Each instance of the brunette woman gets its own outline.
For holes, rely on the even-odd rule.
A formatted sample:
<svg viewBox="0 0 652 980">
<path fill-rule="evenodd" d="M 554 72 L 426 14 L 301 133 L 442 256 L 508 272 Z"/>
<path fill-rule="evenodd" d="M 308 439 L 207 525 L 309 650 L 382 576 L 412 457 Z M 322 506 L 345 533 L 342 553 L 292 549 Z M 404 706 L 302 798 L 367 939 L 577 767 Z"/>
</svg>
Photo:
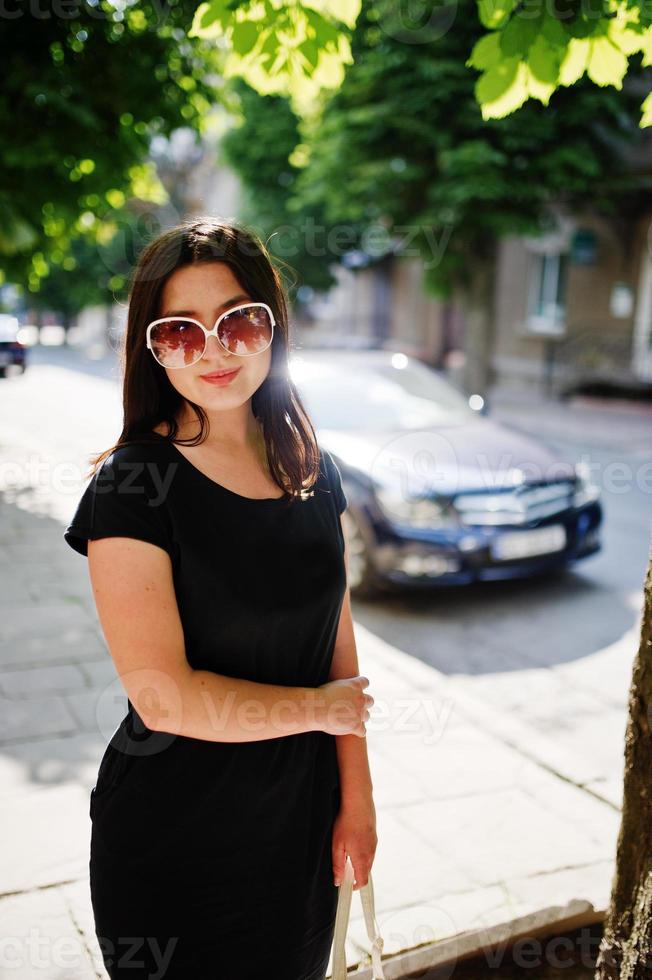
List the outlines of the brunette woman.
<svg viewBox="0 0 652 980">
<path fill-rule="evenodd" d="M 359 672 L 346 577 L 347 562 L 341 515 L 347 504 L 336 463 L 321 446 L 288 371 L 288 313 L 281 276 L 261 241 L 243 226 L 206 217 L 164 231 L 144 249 L 134 270 L 123 353 L 123 425 L 116 444 L 92 460 L 95 469 L 63 537 L 87 560 L 99 621 L 127 698 L 127 712 L 106 747 L 91 795 L 90 891 L 97 936 L 110 977 L 173 980 L 317 980 L 324 978 L 331 948 L 339 882 L 348 854 L 354 867 L 356 890 L 367 883 L 377 844 L 375 812 L 364 730 L 373 701 Z"/>
</svg>

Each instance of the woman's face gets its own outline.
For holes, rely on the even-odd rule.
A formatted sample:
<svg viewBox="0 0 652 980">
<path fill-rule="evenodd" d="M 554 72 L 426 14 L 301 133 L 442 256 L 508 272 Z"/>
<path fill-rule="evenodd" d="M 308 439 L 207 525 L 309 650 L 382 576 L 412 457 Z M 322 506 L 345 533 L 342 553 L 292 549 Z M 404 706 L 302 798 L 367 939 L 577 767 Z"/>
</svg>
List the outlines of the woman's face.
<svg viewBox="0 0 652 980">
<path fill-rule="evenodd" d="M 201 406 L 208 413 L 237 409 L 247 403 L 266 378 L 270 368 L 272 352 L 271 345 L 261 353 L 245 356 L 229 353 L 215 337 L 208 337 L 205 353 L 195 364 L 179 369 L 164 369 L 172 385 L 185 398 Z M 216 261 L 199 263 L 182 267 L 173 272 L 166 282 L 162 291 L 159 317 L 175 315 L 191 316 L 211 330 L 220 314 L 242 303 L 255 300 L 242 287 L 226 263 Z M 201 377 L 212 372 L 236 369 L 237 373 L 227 385 L 216 385 Z"/>
</svg>

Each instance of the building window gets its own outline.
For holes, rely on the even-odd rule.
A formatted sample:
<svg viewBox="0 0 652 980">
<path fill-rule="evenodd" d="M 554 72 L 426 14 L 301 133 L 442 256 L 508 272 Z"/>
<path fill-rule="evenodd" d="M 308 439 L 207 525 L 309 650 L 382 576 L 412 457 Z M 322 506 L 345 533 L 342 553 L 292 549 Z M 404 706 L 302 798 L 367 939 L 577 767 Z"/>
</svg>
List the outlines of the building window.
<svg viewBox="0 0 652 980">
<path fill-rule="evenodd" d="M 532 333 L 562 335 L 565 331 L 566 297 L 566 286 L 568 257 L 567 253 L 531 253 L 529 295 L 527 325 L 528 331 Z"/>
</svg>

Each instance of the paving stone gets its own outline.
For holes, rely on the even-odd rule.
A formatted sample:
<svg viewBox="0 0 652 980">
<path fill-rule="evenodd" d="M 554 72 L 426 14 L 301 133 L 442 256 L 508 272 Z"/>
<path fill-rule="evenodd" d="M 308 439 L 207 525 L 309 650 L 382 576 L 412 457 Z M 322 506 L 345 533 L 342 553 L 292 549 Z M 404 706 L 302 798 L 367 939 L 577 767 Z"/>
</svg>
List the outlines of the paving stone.
<svg viewBox="0 0 652 980">
<path fill-rule="evenodd" d="M 22 670 L 5 670 L 0 675 L 0 691 L 6 698 L 25 698 L 42 696 L 44 692 L 67 692 L 86 687 L 86 677 L 76 664 L 60 664 L 51 666 L 40 666 L 36 668 L 26 668 Z"/>
<path fill-rule="evenodd" d="M 553 668 L 553 672 L 562 680 L 563 684 L 581 686 L 584 690 L 591 691 L 606 703 L 626 710 L 634 663 L 638 649 L 640 634 L 640 624 L 638 620 L 625 634 L 614 643 L 574 662 L 562 664 Z M 643 595 L 642 590 L 637 596 L 640 601 Z"/>
<path fill-rule="evenodd" d="M 623 805 L 624 781 L 624 776 L 618 777 L 615 776 L 610 778 L 591 780 L 584 784 L 584 788 L 592 793 L 609 802 L 620 810 Z"/>
<path fill-rule="evenodd" d="M 367 741 L 369 762 L 374 786 L 374 800 L 376 808 L 390 807 L 400 801 L 400 805 L 417 802 L 426 798 L 422 783 L 418 775 L 409 772 L 399 763 L 393 763 L 389 758 L 377 749 L 375 737 L 367 735 Z"/>
<path fill-rule="evenodd" d="M 97 977 L 106 978 L 106 970 L 104 966 L 99 943 L 96 936 L 90 894 L 89 880 L 85 879 L 60 885 L 59 889 L 69 907 L 71 915 L 93 962 Z"/>
<path fill-rule="evenodd" d="M 102 688 L 112 682 L 116 676 L 116 668 L 109 652 L 105 650 L 105 655 L 101 658 L 96 660 L 80 662 L 79 667 L 85 677 L 90 688 Z"/>
<path fill-rule="evenodd" d="M 3 796 L 3 807 L 0 811 L 0 839 L 11 842 L 11 848 L 4 848 L 2 864 L 2 888 L 5 893 L 27 891 L 87 876 L 91 825 L 89 815 L 89 795 L 79 786 L 69 785 L 51 787 L 35 786 Z"/>
<path fill-rule="evenodd" d="M 457 698 L 457 710 L 470 722 L 474 723 L 479 730 L 490 734 L 523 755 L 579 785 L 593 779 L 604 777 L 604 767 L 597 753 L 593 752 L 591 756 L 575 751 L 569 746 L 528 724 L 517 713 L 504 710 L 485 698 L 478 697 L 475 692 L 471 694 L 467 683 L 459 678 L 449 678 L 450 696 Z"/>
<path fill-rule="evenodd" d="M 473 729 L 467 722 L 466 728 L 459 726 L 450 731 L 446 730 L 433 744 L 427 744 L 420 735 L 403 735 L 399 738 L 381 740 L 373 744 L 386 764 L 391 762 L 413 778 L 425 796 L 431 799 L 473 795 L 519 785 L 524 769 L 530 765 L 527 759 L 502 745 L 499 741 Z"/>
<path fill-rule="evenodd" d="M 0 643 L 4 646 L 13 643 L 18 645 L 28 638 L 42 638 L 49 637 L 51 642 L 55 641 L 65 649 L 67 644 L 74 641 L 81 632 L 85 633 L 95 626 L 95 622 L 88 615 L 84 606 L 77 602 L 70 601 L 63 603 L 41 604 L 34 607 L 27 605 L 19 605 L 13 609 L 11 617 L 3 617 L 0 621 Z"/>
<path fill-rule="evenodd" d="M 85 937 L 80 934 L 66 890 L 60 886 L 0 898 L 0 920 L 2 924 L 2 965 L 0 975 L 3 979 L 11 977 L 15 980 L 34 980 L 38 977 L 48 980 L 93 980 L 102 974 L 98 972 Z"/>
<path fill-rule="evenodd" d="M 66 704 L 65 699 L 59 695 L 45 698 L 39 697 L 18 700 L 0 697 L 0 743 L 22 739 L 29 739 L 50 735 L 77 731 L 77 722 Z"/>
<path fill-rule="evenodd" d="M 72 716 L 76 719 L 79 729 L 91 733 L 101 731 L 106 732 L 107 740 L 126 714 L 128 707 L 127 697 L 119 681 L 114 683 L 101 689 L 75 693 L 65 695 L 66 704 Z"/>
<path fill-rule="evenodd" d="M 401 819 L 407 827 L 442 853 L 450 853 L 450 841 L 455 837 L 464 843 L 456 852 L 456 860 L 478 885 L 489 885 L 520 874 L 534 874 L 569 866 L 587 865 L 604 859 L 605 853 L 612 853 L 615 840 L 609 842 L 612 846 L 609 850 L 553 812 L 543 810 L 538 801 L 518 788 L 459 799 L 430 801 L 401 808 Z"/>
<path fill-rule="evenodd" d="M 454 850 L 444 853 L 442 847 L 435 847 L 422 835 L 413 835 L 404 818 L 405 807 L 397 807 L 393 809 L 377 809 L 378 846 L 372 872 L 375 889 L 380 897 L 380 908 L 399 908 L 419 902 L 426 903 L 445 893 L 470 891 L 476 883 Z"/>
<path fill-rule="evenodd" d="M 73 663 L 88 660 L 94 661 L 107 650 L 97 631 L 90 626 L 77 627 L 54 622 L 48 630 L 35 630 L 22 636 L 13 636 L 7 641 L 0 640 L 0 670 L 28 667 L 46 663 Z M 35 607 L 34 616 L 40 615 L 40 609 Z"/>
<path fill-rule="evenodd" d="M 613 876 L 613 862 L 610 858 L 585 866 L 567 868 L 526 877 L 521 876 L 508 879 L 506 884 L 511 894 L 531 909 L 539 907 L 562 905 L 571 898 L 582 898 L 588 890 L 597 910 L 606 911 L 609 903 Z"/>
<path fill-rule="evenodd" d="M 13 797 L 22 793 L 29 793 L 38 788 L 55 788 L 67 785 L 80 787 L 86 795 L 95 783 L 100 761 L 107 741 L 102 733 L 95 731 L 7 744 L 3 745 L 0 755 L 0 782 L 4 795 Z"/>
</svg>

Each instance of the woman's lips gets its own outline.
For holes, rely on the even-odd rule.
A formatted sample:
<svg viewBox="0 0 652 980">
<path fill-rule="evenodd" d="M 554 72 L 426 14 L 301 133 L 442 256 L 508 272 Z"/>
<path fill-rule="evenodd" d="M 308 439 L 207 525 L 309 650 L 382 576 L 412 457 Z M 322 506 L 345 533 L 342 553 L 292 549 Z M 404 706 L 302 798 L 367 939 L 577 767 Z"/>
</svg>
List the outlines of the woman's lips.
<svg viewBox="0 0 652 980">
<path fill-rule="evenodd" d="M 218 386 L 224 386 L 229 384 L 236 376 L 239 372 L 240 368 L 235 368 L 227 374 L 217 375 L 206 374 L 200 376 L 202 380 L 210 384 Z"/>
</svg>

